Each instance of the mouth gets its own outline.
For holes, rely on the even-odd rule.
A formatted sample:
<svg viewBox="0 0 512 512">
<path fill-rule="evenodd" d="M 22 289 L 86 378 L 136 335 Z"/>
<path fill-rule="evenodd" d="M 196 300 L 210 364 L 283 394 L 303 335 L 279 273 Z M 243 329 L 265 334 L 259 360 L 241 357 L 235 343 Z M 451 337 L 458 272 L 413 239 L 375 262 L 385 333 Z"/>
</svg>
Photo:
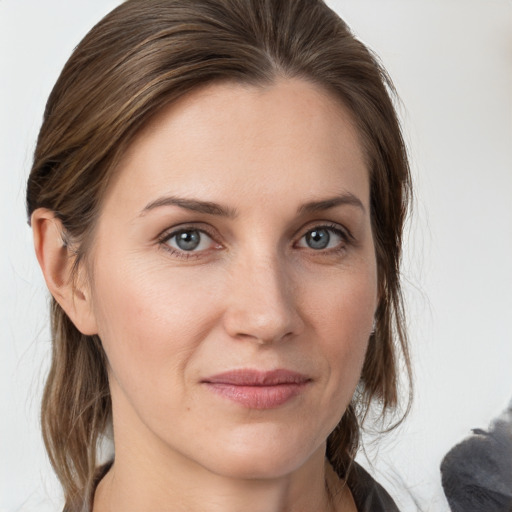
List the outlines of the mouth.
<svg viewBox="0 0 512 512">
<path fill-rule="evenodd" d="M 201 381 L 210 391 L 244 407 L 252 409 L 273 409 L 283 405 L 302 393 L 311 382 L 311 378 L 297 372 L 281 369 L 270 371 L 261 371 L 249 369 L 240 369 L 219 374 L 206 378 Z"/>
</svg>

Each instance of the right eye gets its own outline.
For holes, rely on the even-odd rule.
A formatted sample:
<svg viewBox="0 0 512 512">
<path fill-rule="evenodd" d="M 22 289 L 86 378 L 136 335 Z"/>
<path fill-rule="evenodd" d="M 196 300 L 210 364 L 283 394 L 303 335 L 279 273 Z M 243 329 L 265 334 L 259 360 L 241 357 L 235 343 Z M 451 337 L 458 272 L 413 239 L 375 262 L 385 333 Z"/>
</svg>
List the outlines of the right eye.
<svg viewBox="0 0 512 512">
<path fill-rule="evenodd" d="M 184 228 L 172 232 L 166 235 L 161 242 L 171 253 L 184 257 L 192 256 L 199 252 L 218 246 L 208 234 L 202 230 L 189 228 Z"/>
</svg>

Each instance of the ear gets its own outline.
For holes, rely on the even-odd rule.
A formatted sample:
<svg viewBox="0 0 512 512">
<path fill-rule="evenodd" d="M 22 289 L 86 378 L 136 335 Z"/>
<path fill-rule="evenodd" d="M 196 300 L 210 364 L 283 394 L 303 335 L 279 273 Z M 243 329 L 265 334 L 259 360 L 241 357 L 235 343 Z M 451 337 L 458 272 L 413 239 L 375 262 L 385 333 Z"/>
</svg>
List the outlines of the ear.
<svg viewBox="0 0 512 512">
<path fill-rule="evenodd" d="M 76 256 L 65 242 L 65 231 L 61 222 L 52 211 L 44 208 L 39 208 L 34 211 L 31 217 L 31 222 L 36 256 L 43 273 L 48 289 L 79 331 L 86 335 L 97 334 L 96 320 L 93 311 L 90 291 L 84 279 L 77 283 L 73 283 L 72 269 Z"/>
</svg>

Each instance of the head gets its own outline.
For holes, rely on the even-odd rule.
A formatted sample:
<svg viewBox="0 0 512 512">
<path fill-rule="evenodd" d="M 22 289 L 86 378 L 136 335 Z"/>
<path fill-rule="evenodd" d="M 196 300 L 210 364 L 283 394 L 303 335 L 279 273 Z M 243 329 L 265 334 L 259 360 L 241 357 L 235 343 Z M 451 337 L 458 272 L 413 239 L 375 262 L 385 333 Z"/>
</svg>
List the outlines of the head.
<svg viewBox="0 0 512 512">
<path fill-rule="evenodd" d="M 368 329 L 357 379 L 357 394 L 342 407 L 339 420 L 333 424 L 327 440 L 327 456 L 340 475 L 347 469 L 357 447 L 361 422 L 370 404 L 377 401 L 385 412 L 396 407 L 398 398 L 398 359 L 401 351 L 408 365 L 406 337 L 403 325 L 399 273 L 402 233 L 409 195 L 410 179 L 406 154 L 393 104 L 391 82 L 374 57 L 351 33 L 343 21 L 320 1 L 284 0 L 273 1 L 209 0 L 194 2 L 174 0 L 126 1 L 94 27 L 74 51 L 49 97 L 28 183 L 27 198 L 28 215 L 40 222 L 46 219 L 44 230 L 52 230 L 61 245 L 61 268 L 67 269 L 73 293 L 61 292 L 68 281 L 66 275 L 50 268 L 45 273 L 51 276 L 53 355 L 42 406 L 43 432 L 50 458 L 64 487 L 68 504 L 82 503 L 94 476 L 98 443 L 112 419 L 111 387 L 109 383 L 109 351 L 98 329 L 97 314 L 75 314 L 81 303 L 98 292 L 98 252 L 109 206 L 116 207 L 111 195 L 127 184 L 130 168 L 165 123 L 199 107 L 228 108 L 227 93 L 246 108 L 278 100 L 282 91 L 318 98 L 318 107 L 335 104 L 347 127 L 363 167 L 366 206 L 375 268 L 374 330 Z M 300 320 L 294 319 L 285 334 L 300 331 Z M 205 294 L 204 303 L 213 299 Z"/>
</svg>

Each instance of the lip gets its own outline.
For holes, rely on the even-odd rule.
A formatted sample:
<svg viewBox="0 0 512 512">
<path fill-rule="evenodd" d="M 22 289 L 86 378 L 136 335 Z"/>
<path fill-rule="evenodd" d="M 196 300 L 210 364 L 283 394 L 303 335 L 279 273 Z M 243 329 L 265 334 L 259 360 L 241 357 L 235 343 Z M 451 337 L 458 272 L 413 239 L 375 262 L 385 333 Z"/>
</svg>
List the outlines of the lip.
<svg viewBox="0 0 512 512">
<path fill-rule="evenodd" d="M 284 369 L 269 371 L 262 371 L 250 369 L 238 369 L 207 377 L 201 381 L 209 390 L 225 398 L 248 408 L 261 410 L 276 408 L 283 405 L 304 391 L 312 379 L 300 373 Z"/>
</svg>

